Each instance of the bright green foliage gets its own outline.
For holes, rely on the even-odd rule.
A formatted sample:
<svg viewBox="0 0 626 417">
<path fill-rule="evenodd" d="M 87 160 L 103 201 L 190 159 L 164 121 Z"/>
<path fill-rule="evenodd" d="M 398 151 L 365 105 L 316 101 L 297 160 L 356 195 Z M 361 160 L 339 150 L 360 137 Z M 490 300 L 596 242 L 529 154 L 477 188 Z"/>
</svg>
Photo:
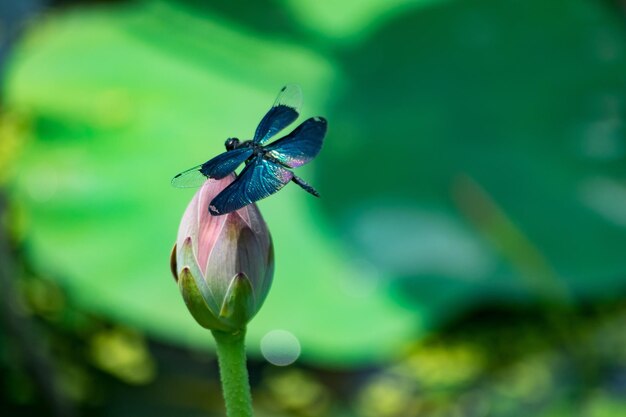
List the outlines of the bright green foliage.
<svg viewBox="0 0 626 417">
<path fill-rule="evenodd" d="M 298 81 L 305 92 L 305 115 L 324 114 L 323 99 L 335 74 L 331 62 L 309 50 L 286 42 L 261 38 L 232 29 L 218 20 L 204 20 L 165 5 L 89 11 L 54 17 L 29 37 L 16 57 L 8 83 L 10 103 L 32 117 L 33 139 L 19 163 L 25 168 L 16 172 L 16 190 L 28 213 L 29 241 L 36 266 L 56 277 L 80 305 L 171 340 L 194 345 L 209 344 L 206 334 L 189 316 L 169 272 L 168 259 L 181 215 L 193 191 L 174 189 L 168 184 L 173 175 L 222 151 L 227 136 L 250 137 L 281 86 L 288 81 Z M 304 357 L 348 362 L 381 358 L 411 334 L 413 315 L 393 303 L 383 292 L 360 293 L 349 286 L 358 285 L 359 275 L 325 224 L 317 200 L 295 188 L 287 187 L 280 195 L 259 204 L 276 242 L 276 277 L 267 303 L 249 327 L 249 350 L 258 351 L 259 338 L 273 328 L 287 329 L 298 337 L 305 348 Z M 311 212 L 308 204 L 317 204 L 317 213 Z M 170 29 L 161 30 L 166 21 Z"/>
</svg>

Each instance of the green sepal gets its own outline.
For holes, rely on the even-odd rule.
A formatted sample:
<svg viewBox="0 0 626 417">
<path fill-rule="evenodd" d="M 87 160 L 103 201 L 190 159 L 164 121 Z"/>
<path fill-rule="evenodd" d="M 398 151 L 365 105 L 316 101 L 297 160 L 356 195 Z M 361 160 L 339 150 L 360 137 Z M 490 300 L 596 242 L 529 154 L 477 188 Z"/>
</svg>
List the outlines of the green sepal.
<svg viewBox="0 0 626 417">
<path fill-rule="evenodd" d="M 171 252 L 170 259 L 170 269 L 176 283 L 178 283 L 177 264 L 177 245 L 175 244 Z"/>
<path fill-rule="evenodd" d="M 182 258 L 181 267 L 188 268 L 195 281 L 197 288 L 203 297 L 205 302 L 216 316 L 222 300 L 216 302 L 213 293 L 211 289 L 203 277 L 203 275 L 198 266 L 193 250 L 192 242 L 191 238 L 186 238 L 180 249 L 180 255 Z"/>
<path fill-rule="evenodd" d="M 233 330 L 229 326 L 219 320 L 213 313 L 207 304 L 202 294 L 199 290 L 195 280 L 189 269 L 184 267 L 178 277 L 178 284 L 184 300 L 187 307 L 193 317 L 201 326 L 212 330 L 229 331 Z"/>
<path fill-rule="evenodd" d="M 256 312 L 255 309 L 255 302 L 253 290 L 250 280 L 245 273 L 238 273 L 231 281 L 228 288 L 220 310 L 219 317 L 238 329 L 244 328 L 248 322 Z"/>
</svg>

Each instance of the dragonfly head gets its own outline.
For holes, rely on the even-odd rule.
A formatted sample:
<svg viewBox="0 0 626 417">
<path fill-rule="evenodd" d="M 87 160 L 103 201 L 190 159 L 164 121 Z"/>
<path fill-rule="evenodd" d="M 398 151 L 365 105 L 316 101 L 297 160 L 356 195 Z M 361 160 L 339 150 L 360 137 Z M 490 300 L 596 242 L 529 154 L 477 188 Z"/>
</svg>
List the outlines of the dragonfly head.
<svg viewBox="0 0 626 417">
<path fill-rule="evenodd" d="M 239 139 L 235 138 L 228 138 L 225 142 L 225 146 L 228 151 L 236 149 L 239 145 L 240 143 Z"/>
</svg>

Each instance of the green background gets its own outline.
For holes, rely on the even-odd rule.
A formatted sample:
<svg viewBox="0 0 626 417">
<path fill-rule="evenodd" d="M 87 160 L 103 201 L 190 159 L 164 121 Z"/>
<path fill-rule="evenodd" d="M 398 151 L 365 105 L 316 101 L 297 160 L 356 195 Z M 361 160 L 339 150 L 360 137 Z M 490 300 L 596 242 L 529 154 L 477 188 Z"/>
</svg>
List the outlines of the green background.
<svg viewBox="0 0 626 417">
<path fill-rule="evenodd" d="M 3 168 L 3 175 L 19 218 L 18 230 L 29 265 L 56 284 L 78 308 L 135 329 L 160 342 L 197 349 L 211 346 L 210 336 L 192 320 L 169 273 L 169 256 L 182 212 L 195 191 L 171 188 L 170 177 L 221 152 L 226 137 L 249 138 L 283 84 L 299 83 L 304 93 L 303 117 L 325 116 L 330 129 L 319 158 L 297 172 L 323 194 L 318 200 L 292 185 L 258 204 L 275 240 L 276 268 L 273 287 L 262 310 L 249 326 L 249 351 L 254 360 L 260 359 L 259 340 L 272 329 L 284 329 L 296 336 L 302 346 L 301 364 L 349 371 L 390 362 L 445 325 L 481 308 L 576 310 L 622 298 L 626 287 L 626 125 L 626 30 L 620 2 L 580 0 L 364 1 L 259 1 L 244 4 L 165 0 L 115 2 L 50 9 L 29 24 L 7 63 L 3 88 L 6 114 L 21 121 L 19 149 Z"/>
</svg>

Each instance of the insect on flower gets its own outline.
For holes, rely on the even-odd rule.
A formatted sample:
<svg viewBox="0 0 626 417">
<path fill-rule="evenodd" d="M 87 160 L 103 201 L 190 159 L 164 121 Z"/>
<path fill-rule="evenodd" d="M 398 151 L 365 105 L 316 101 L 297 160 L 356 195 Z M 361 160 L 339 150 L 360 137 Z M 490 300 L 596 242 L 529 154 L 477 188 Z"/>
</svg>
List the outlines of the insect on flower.
<svg viewBox="0 0 626 417">
<path fill-rule="evenodd" d="M 209 202 L 235 180 L 233 173 L 220 180 L 206 181 L 193 198 L 185 211 L 180 224 L 176 242 L 170 261 L 172 272 L 189 310 L 198 323 L 206 328 L 223 331 L 233 331 L 244 328 L 261 307 L 270 289 L 274 270 L 274 255 L 271 235 L 261 214 L 256 205 L 252 204 L 222 216 L 212 216 L 207 209 Z"/>
<path fill-rule="evenodd" d="M 313 117 L 306 120 L 290 133 L 270 144 L 265 145 L 270 139 L 297 119 L 302 101 L 302 94 L 299 85 L 289 84 L 282 88 L 274 104 L 260 122 L 252 139 L 244 141 L 234 138 L 228 138 L 225 143 L 227 151 L 202 164 L 189 169 L 175 176 L 172 180 L 172 186 L 183 188 L 200 186 L 207 179 L 221 179 L 235 171 L 240 164 L 245 163 L 245 167 L 236 179 L 209 203 L 209 212 L 213 215 L 222 215 L 236 210 L 275 193 L 291 181 L 297 184 L 312 195 L 319 197 L 319 193 L 310 185 L 289 170 L 303 165 L 314 159 L 320 151 L 327 128 L 327 120 L 321 117 Z"/>
</svg>

